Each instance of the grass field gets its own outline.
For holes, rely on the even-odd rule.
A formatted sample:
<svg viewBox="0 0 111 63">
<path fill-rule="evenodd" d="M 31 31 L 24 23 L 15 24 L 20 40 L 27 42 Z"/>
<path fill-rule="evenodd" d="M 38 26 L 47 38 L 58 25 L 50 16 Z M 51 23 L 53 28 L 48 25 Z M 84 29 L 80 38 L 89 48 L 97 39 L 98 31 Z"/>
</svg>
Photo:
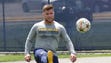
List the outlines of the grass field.
<svg viewBox="0 0 111 63">
<path fill-rule="evenodd" d="M 4 55 L 6 54 L 0 54 L 0 62 L 4 62 L 15 61 L 20 61 L 24 60 L 24 55 L 22 54 L 10 54 Z M 77 56 L 78 58 L 89 57 L 102 57 L 111 56 L 111 53 L 78 53 Z M 63 54 L 65 55 L 59 55 L 59 58 L 69 58 L 69 55 L 67 54 Z M 33 56 L 32 54 L 32 59 L 34 59 Z"/>
</svg>

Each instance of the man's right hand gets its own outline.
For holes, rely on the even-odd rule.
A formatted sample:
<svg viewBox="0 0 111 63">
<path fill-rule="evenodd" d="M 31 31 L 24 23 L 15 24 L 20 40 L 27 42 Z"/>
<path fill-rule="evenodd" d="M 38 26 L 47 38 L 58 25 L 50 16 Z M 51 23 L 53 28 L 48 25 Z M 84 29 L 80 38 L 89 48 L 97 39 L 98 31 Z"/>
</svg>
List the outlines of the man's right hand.
<svg viewBox="0 0 111 63">
<path fill-rule="evenodd" d="M 25 55 L 24 59 L 26 60 L 24 61 L 30 62 L 31 61 L 31 57 L 28 53 L 27 55 Z"/>
</svg>

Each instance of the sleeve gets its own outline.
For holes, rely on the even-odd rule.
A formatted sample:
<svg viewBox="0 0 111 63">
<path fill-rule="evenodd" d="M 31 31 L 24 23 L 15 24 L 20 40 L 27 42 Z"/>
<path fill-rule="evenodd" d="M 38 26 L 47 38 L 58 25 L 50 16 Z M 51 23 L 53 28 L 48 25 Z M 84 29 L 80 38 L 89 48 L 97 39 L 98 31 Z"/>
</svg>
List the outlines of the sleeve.
<svg viewBox="0 0 111 63">
<path fill-rule="evenodd" d="M 66 43 L 67 47 L 69 50 L 71 54 L 76 54 L 73 44 L 66 31 L 64 27 L 62 27 L 61 32 L 61 36 L 64 40 Z"/>
<path fill-rule="evenodd" d="M 37 26 L 33 25 L 27 37 L 25 45 L 25 54 L 29 54 L 32 47 L 32 42 L 35 37 L 36 33 L 36 27 Z"/>
</svg>

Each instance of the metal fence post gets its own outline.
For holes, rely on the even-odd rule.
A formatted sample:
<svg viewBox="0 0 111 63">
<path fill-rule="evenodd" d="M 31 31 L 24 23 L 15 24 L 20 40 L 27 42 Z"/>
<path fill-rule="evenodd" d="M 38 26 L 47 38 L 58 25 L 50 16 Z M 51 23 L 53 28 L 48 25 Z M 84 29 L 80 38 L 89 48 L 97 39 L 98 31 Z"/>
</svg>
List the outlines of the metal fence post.
<svg viewBox="0 0 111 63">
<path fill-rule="evenodd" d="M 3 37 L 4 47 L 4 51 L 6 51 L 6 33 L 5 20 L 5 0 L 2 0 L 2 8 L 3 16 L 2 14 L 3 20 Z"/>
<path fill-rule="evenodd" d="M 48 0 L 48 4 L 50 4 L 50 0 Z"/>
</svg>

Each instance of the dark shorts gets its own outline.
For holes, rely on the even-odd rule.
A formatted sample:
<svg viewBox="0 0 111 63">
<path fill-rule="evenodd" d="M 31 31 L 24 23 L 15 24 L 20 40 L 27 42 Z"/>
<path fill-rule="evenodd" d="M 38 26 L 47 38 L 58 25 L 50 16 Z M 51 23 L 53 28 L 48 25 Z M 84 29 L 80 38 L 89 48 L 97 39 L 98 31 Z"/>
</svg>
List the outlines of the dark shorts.
<svg viewBox="0 0 111 63">
<path fill-rule="evenodd" d="M 34 57 L 37 63 L 48 63 L 47 58 L 47 51 L 41 48 L 37 49 L 35 49 L 34 52 Z M 59 63 L 58 60 L 57 54 L 56 56 L 54 53 L 53 59 L 53 63 Z"/>
</svg>

